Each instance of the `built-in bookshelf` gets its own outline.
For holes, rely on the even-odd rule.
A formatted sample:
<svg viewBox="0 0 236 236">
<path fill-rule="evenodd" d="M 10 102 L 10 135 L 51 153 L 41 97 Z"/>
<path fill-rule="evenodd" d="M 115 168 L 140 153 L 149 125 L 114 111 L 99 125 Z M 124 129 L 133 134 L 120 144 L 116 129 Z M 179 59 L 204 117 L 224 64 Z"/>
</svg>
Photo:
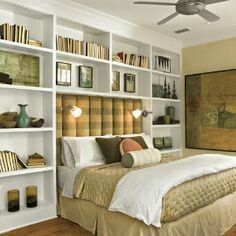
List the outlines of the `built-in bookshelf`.
<svg viewBox="0 0 236 236">
<path fill-rule="evenodd" d="M 56 178 L 55 155 L 55 116 L 54 112 L 55 100 L 54 77 L 55 71 L 54 67 L 55 63 L 54 58 L 54 16 L 6 3 L 1 3 L 0 10 L 1 16 L 0 25 L 7 23 L 10 25 L 20 25 L 25 27 L 29 32 L 29 38 L 41 41 L 42 47 L 26 44 L 26 41 L 23 43 L 0 39 L 0 51 L 5 51 L 35 56 L 39 57 L 39 62 L 40 74 L 39 78 L 40 82 L 39 87 L 19 85 L 0 84 L 1 97 L 0 102 L 0 113 L 11 111 L 19 111 L 17 104 L 28 104 L 27 113 L 32 117 L 43 118 L 45 122 L 44 126 L 40 128 L 0 128 L 0 150 L 9 150 L 18 154 L 26 161 L 29 155 L 37 152 L 44 156 L 46 160 L 46 167 L 42 168 L 37 168 L 21 169 L 13 171 L 0 173 L 0 232 L 5 231 L 51 218 L 56 217 Z M 12 189 L 18 189 L 20 192 L 20 210 L 17 212 L 8 213 L 7 204 L 7 191 Z M 25 188 L 30 185 L 36 185 L 38 188 L 38 207 L 30 209 L 26 207 L 26 201 Z"/>
<path fill-rule="evenodd" d="M 135 99 L 141 99 L 145 109 L 154 112 L 143 119 L 143 131 L 153 137 L 172 137 L 173 148 L 167 150 L 163 149 L 161 153 L 174 153 L 181 156 L 181 131 L 180 124 L 153 125 L 153 120 L 165 114 L 165 107 L 170 105 L 175 107 L 175 119 L 181 120 L 180 110 L 181 96 L 180 57 L 178 53 L 159 48 L 158 45 L 153 45 L 131 37 L 119 35 L 113 32 L 94 27 L 56 15 L 41 12 L 8 3 L 0 3 L 0 9 L 1 17 L 0 24 L 8 23 L 12 25 L 16 24 L 25 26 L 30 32 L 29 37 L 42 42 L 42 47 L 0 39 L 0 50 L 38 56 L 40 60 L 40 87 L 20 85 L 12 85 L 0 84 L 1 97 L 0 102 L 0 113 L 16 110 L 19 103 L 28 104 L 27 112 L 30 116 L 44 118 L 46 122 L 42 128 L 31 128 L 21 129 L 17 128 L 7 129 L 0 129 L 0 150 L 9 150 L 17 153 L 25 160 L 29 154 L 37 152 L 44 156 L 47 161 L 45 168 L 25 169 L 9 172 L 0 173 L 0 233 L 5 231 L 51 218 L 56 217 L 56 94 L 70 94 Z M 91 54 L 75 53 L 57 48 L 57 36 L 96 44 L 108 49 L 108 55 L 105 59 Z M 165 80 L 172 85 L 175 80 L 177 99 L 158 97 L 152 97 L 152 84 L 163 84 Z M 71 64 L 71 86 L 62 86 L 56 85 L 56 62 L 63 62 Z M 93 68 L 93 88 L 82 88 L 78 86 L 78 66 L 89 66 Z M 149 58 L 149 66 L 142 67 L 137 64 L 131 65 L 119 61 L 111 60 L 120 52 Z M 20 189 L 20 211 L 13 213 L 7 212 L 7 192 L 11 189 Z M 28 209 L 25 204 L 25 188 L 29 185 L 37 185 L 39 204 L 37 208 Z M 153 66 L 153 58 L 158 55 L 171 59 L 171 72 L 163 71 Z M 135 78 L 135 91 L 131 93 L 124 90 L 124 74 L 133 74 Z M 112 91 L 113 72 L 120 72 L 120 91 Z"/>
</svg>

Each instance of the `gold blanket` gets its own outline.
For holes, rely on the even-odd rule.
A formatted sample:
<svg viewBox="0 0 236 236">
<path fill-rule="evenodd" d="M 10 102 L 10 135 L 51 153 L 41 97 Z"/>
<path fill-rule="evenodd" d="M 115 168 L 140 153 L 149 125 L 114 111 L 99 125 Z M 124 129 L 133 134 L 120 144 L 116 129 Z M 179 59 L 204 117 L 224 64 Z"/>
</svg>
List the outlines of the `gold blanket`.
<svg viewBox="0 0 236 236">
<path fill-rule="evenodd" d="M 219 173 L 205 176 L 186 182 L 170 190 L 165 196 L 163 200 L 161 222 L 165 223 L 174 221 L 196 210 L 212 203 L 220 198 L 236 191 L 236 167 Z M 74 187 L 74 197 L 90 201 L 100 206 L 107 208 L 109 207 L 116 185 L 123 176 L 130 171 L 136 170 L 143 167 L 126 169 L 119 163 L 115 163 L 108 165 L 101 165 L 93 167 L 88 167 L 81 170 L 77 175 Z M 164 157 L 158 165 L 175 160 L 175 157 Z"/>
</svg>

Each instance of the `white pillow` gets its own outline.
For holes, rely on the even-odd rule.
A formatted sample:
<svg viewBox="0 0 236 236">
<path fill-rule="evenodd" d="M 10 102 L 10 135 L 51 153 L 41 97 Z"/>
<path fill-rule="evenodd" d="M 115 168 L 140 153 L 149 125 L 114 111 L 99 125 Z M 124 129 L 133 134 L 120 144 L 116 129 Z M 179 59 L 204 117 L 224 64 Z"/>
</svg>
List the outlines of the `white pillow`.
<svg viewBox="0 0 236 236">
<path fill-rule="evenodd" d="M 75 165 L 75 164 L 72 152 L 70 147 L 68 143 L 67 142 L 66 138 L 62 137 L 61 142 L 62 145 L 61 150 L 61 160 L 63 164 L 63 165 L 71 167 L 74 167 Z"/>
<path fill-rule="evenodd" d="M 81 164 L 92 163 L 104 163 L 104 157 L 99 147 L 99 146 L 95 140 L 95 137 L 63 137 L 62 140 L 63 140 L 64 150 L 64 156 L 62 156 L 62 160 L 63 164 L 69 166 L 80 166 Z M 66 164 L 64 164 L 65 161 Z"/>
</svg>

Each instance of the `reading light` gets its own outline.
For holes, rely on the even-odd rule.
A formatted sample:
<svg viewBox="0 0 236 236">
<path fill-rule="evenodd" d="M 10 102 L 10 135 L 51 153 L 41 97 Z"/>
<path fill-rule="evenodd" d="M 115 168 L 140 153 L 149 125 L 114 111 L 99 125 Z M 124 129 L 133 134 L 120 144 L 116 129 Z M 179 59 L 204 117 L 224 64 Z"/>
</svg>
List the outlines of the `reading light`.
<svg viewBox="0 0 236 236">
<path fill-rule="evenodd" d="M 77 117 L 81 116 L 82 112 L 82 109 L 76 106 L 71 106 L 73 105 L 69 104 L 65 107 L 61 109 L 64 110 L 70 111 L 70 112 L 75 118 L 79 118 Z"/>
<path fill-rule="evenodd" d="M 75 118 L 79 118 L 77 117 L 81 116 L 82 112 L 82 109 L 78 107 L 74 106 L 72 106 L 71 110 L 70 108 L 70 112 Z"/>
<path fill-rule="evenodd" d="M 133 117 L 137 119 L 138 118 L 141 116 L 145 117 L 149 116 L 147 115 L 153 112 L 149 112 L 143 108 L 142 110 L 138 109 L 137 109 L 133 111 L 132 110 L 132 115 L 135 116 Z"/>
</svg>

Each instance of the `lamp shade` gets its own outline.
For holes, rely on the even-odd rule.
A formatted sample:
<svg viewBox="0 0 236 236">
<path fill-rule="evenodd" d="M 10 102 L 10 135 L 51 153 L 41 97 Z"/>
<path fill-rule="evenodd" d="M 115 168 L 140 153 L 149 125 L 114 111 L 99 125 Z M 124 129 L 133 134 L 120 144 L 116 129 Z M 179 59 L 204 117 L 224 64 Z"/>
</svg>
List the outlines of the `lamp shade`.
<svg viewBox="0 0 236 236">
<path fill-rule="evenodd" d="M 132 112 L 133 117 L 137 119 L 138 118 L 142 115 L 142 110 L 138 109 L 137 109 L 133 111 Z"/>
<path fill-rule="evenodd" d="M 82 109 L 78 107 L 74 106 L 73 106 L 70 111 L 72 115 L 76 118 L 79 118 L 77 117 L 81 116 L 82 112 Z"/>
</svg>

